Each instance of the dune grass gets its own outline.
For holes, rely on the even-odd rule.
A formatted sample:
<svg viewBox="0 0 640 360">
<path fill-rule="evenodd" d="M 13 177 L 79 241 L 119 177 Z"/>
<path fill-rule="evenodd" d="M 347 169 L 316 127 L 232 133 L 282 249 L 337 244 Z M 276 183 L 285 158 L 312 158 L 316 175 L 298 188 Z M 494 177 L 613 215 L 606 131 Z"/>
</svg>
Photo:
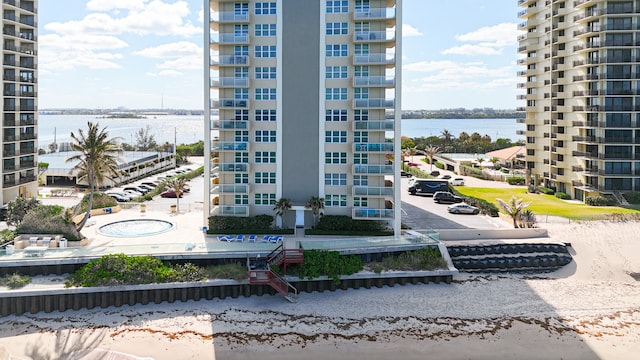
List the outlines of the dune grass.
<svg viewBox="0 0 640 360">
<path fill-rule="evenodd" d="M 640 214 L 639 208 L 627 208 L 616 206 L 588 206 L 584 204 L 562 200 L 552 195 L 538 194 L 528 193 L 526 189 L 522 188 L 486 188 L 464 187 L 455 187 L 462 195 L 471 196 L 483 199 L 492 203 L 500 208 L 496 199 L 500 198 L 507 201 L 514 195 L 518 198 L 521 198 L 532 204 L 527 208 L 537 215 L 549 215 L 562 217 L 577 220 L 593 220 L 602 218 L 612 214 Z"/>
</svg>

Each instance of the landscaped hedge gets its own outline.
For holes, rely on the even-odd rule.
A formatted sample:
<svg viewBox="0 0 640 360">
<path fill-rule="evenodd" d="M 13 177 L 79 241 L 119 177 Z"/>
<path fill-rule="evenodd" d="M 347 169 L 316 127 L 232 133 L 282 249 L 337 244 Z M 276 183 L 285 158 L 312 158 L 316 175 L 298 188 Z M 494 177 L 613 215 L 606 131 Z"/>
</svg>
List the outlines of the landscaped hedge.
<svg viewBox="0 0 640 360">
<path fill-rule="evenodd" d="M 617 204 L 617 202 L 615 198 L 610 196 L 590 196 L 585 199 L 585 203 L 588 205 L 593 206 L 612 206 Z"/>
<path fill-rule="evenodd" d="M 456 190 L 455 187 L 450 187 L 450 191 L 454 194 L 463 198 L 466 203 L 473 206 L 480 208 L 481 213 L 486 214 L 492 217 L 499 217 L 499 210 L 496 205 L 487 201 L 483 199 L 465 195 Z"/>
<path fill-rule="evenodd" d="M 445 166 L 444 163 L 443 163 L 439 161 L 435 161 L 434 164 L 437 168 L 442 169 L 444 169 Z"/>
<path fill-rule="evenodd" d="M 640 192 L 627 192 L 629 193 L 624 193 L 623 196 L 629 203 L 634 204 L 640 204 Z"/>
<path fill-rule="evenodd" d="M 110 207 L 114 207 L 117 205 L 117 201 L 106 193 L 98 192 L 94 192 L 93 196 L 92 205 L 92 209 L 98 209 Z M 90 195 L 88 192 L 82 199 L 76 211 L 78 213 L 83 213 L 87 211 L 88 203 Z"/>
<path fill-rule="evenodd" d="M 460 166 L 462 176 L 463 175 L 466 175 L 474 177 L 480 179 L 486 180 L 487 178 L 486 174 L 482 172 L 482 169 L 472 167 L 464 165 Z"/>
<path fill-rule="evenodd" d="M 507 183 L 511 185 L 524 185 L 525 183 L 525 178 L 523 177 L 519 177 L 513 176 L 515 177 L 508 177 L 506 180 Z"/>
<path fill-rule="evenodd" d="M 256 230 L 264 230 L 270 233 L 273 232 L 272 227 L 273 227 L 274 217 L 270 215 L 259 215 L 252 217 L 215 216 L 209 217 L 208 226 L 210 233 L 217 233 L 223 232 L 231 230 L 234 231 L 252 229 L 251 233 L 257 233 Z"/>
<path fill-rule="evenodd" d="M 363 269 L 363 264 L 361 259 L 355 255 L 340 255 L 337 251 L 315 250 L 304 250 L 304 262 L 290 267 L 290 269 L 298 275 L 302 279 L 313 279 L 323 276 L 327 276 L 335 282 L 339 284 L 341 275 L 350 275 L 358 272 Z"/>
<path fill-rule="evenodd" d="M 548 195 L 552 195 L 556 192 L 552 189 L 540 186 L 538 188 L 539 193 L 540 192 Z"/>
<path fill-rule="evenodd" d="M 383 222 L 374 220 L 362 220 L 352 219 L 351 217 L 343 215 L 323 215 L 314 229 L 325 231 L 354 232 L 379 232 L 385 230 L 385 225 Z"/>
<path fill-rule="evenodd" d="M 563 192 L 556 192 L 554 196 L 560 199 L 566 200 L 570 199 L 570 196 L 567 194 Z"/>
<path fill-rule="evenodd" d="M 31 210 L 24 216 L 23 220 L 16 228 L 16 233 L 21 234 L 59 234 L 71 241 L 83 240 L 84 236 L 76 230 L 76 226 L 70 219 L 62 206 L 51 205 L 49 206 L 40 206 Z"/>
</svg>

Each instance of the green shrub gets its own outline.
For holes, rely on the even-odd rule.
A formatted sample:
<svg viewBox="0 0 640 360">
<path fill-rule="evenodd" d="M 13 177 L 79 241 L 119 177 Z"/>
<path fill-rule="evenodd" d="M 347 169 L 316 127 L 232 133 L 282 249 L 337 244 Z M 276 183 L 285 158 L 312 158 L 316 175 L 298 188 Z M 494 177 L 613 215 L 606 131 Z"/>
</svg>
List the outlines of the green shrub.
<svg viewBox="0 0 640 360">
<path fill-rule="evenodd" d="M 98 209 L 117 206 L 117 201 L 110 196 L 104 193 L 100 192 L 95 192 L 93 196 L 92 209 Z M 78 205 L 76 209 L 76 213 L 84 213 L 87 211 L 89 198 L 90 194 L 88 193 L 84 195 L 81 201 Z"/>
<path fill-rule="evenodd" d="M 106 286 L 129 285 L 186 281 L 198 281 L 206 279 L 206 273 L 204 269 L 188 263 L 174 266 L 168 265 L 150 256 L 127 256 L 123 254 L 110 254 L 90 262 L 79 269 L 67 278 L 66 286 L 81 286 L 85 287 L 98 286 Z"/>
<path fill-rule="evenodd" d="M 59 234 L 71 241 L 76 241 L 85 238 L 82 234 L 76 230 L 76 226 L 68 219 L 66 214 L 61 211 L 62 207 L 53 205 L 47 206 L 40 206 L 30 211 L 24 216 L 24 220 L 16 227 L 16 233 L 21 234 Z"/>
<path fill-rule="evenodd" d="M 617 203 L 616 199 L 614 197 L 608 196 L 590 196 L 585 199 L 585 203 L 588 205 L 593 206 L 609 206 L 616 205 Z"/>
<path fill-rule="evenodd" d="M 437 247 L 433 246 L 427 248 L 405 252 L 398 255 L 384 258 L 381 263 L 373 263 L 369 264 L 370 268 L 375 272 L 378 273 L 383 270 L 421 271 L 419 270 L 428 271 L 438 269 L 447 269 L 447 264 Z"/>
<path fill-rule="evenodd" d="M 315 228 L 318 230 L 328 231 L 351 232 L 380 232 L 385 229 L 385 225 L 383 222 L 374 220 L 362 220 L 352 219 L 351 217 L 343 215 L 323 215 L 320 219 Z"/>
<path fill-rule="evenodd" d="M 258 215 L 253 217 L 216 216 L 209 217 L 208 225 L 211 233 L 215 233 L 228 231 L 249 230 L 253 232 L 260 230 L 265 231 L 264 233 L 272 231 L 274 217 L 270 215 Z"/>
<path fill-rule="evenodd" d="M 467 204 L 474 206 L 479 208 L 481 213 L 488 215 L 492 217 L 499 217 L 499 210 L 496 205 L 483 199 L 478 198 L 461 194 L 461 193 L 454 188 L 450 187 L 450 191 L 456 195 L 462 197 Z"/>
<path fill-rule="evenodd" d="M 247 266 L 237 263 L 233 263 L 231 264 L 216 265 L 208 266 L 206 269 L 207 277 L 210 279 L 224 279 L 243 280 L 248 278 Z"/>
<path fill-rule="evenodd" d="M 630 192 L 628 193 L 624 193 L 623 196 L 629 203 L 634 204 L 640 204 L 640 192 Z"/>
<path fill-rule="evenodd" d="M 525 183 L 525 178 L 523 177 L 518 177 L 514 176 L 512 177 L 508 177 L 506 180 L 507 183 L 511 185 L 524 185 Z"/>
<path fill-rule="evenodd" d="M 20 224 L 23 220 L 26 214 L 30 211 L 41 205 L 40 201 L 34 198 L 29 198 L 19 197 L 12 201 L 7 204 L 6 221 L 8 225 L 16 226 Z"/>
<path fill-rule="evenodd" d="M 552 189 L 540 186 L 538 188 L 539 193 L 540 192 L 548 195 L 552 195 L 556 192 Z"/>
<path fill-rule="evenodd" d="M 570 196 L 567 194 L 563 192 L 556 192 L 554 196 L 560 199 L 566 200 L 570 199 Z"/>
<path fill-rule="evenodd" d="M 445 166 L 444 163 L 443 163 L 439 161 L 434 161 L 434 166 L 435 166 L 440 169 L 444 169 Z"/>
<path fill-rule="evenodd" d="M 31 282 L 31 278 L 17 273 L 6 275 L 0 278 L 0 285 L 8 287 L 10 289 L 15 289 L 20 288 L 25 286 Z"/>
<path fill-rule="evenodd" d="M 304 253 L 304 263 L 291 266 L 292 270 L 297 271 L 299 278 L 313 279 L 322 276 L 327 276 L 336 283 L 340 283 L 340 275 L 350 275 L 358 272 L 363 269 L 363 264 L 360 258 L 355 255 L 340 255 L 337 251 L 315 250 L 306 250 Z"/>
<path fill-rule="evenodd" d="M 0 230 L 0 245 L 1 245 L 14 240 L 17 235 L 16 231 L 15 230 L 7 229 L 2 229 L 4 230 Z"/>
</svg>

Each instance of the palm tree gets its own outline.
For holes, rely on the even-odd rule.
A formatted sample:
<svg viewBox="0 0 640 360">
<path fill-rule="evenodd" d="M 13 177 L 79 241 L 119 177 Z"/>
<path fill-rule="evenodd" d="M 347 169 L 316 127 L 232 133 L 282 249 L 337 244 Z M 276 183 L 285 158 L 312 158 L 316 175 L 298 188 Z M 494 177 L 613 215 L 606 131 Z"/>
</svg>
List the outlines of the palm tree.
<svg viewBox="0 0 640 360">
<path fill-rule="evenodd" d="M 324 198 L 321 198 L 313 195 L 307 203 L 306 206 L 307 207 L 311 208 L 313 216 L 314 216 L 314 225 L 317 224 L 317 218 L 320 213 L 320 210 L 324 209 Z"/>
<path fill-rule="evenodd" d="M 445 130 L 442 130 L 440 138 L 441 137 L 444 141 L 444 145 L 446 146 L 450 144 L 452 142 L 453 136 L 447 129 L 443 129 Z"/>
<path fill-rule="evenodd" d="M 422 152 L 429 158 L 430 166 L 430 171 L 432 171 L 433 164 L 433 160 L 436 154 L 440 153 L 441 149 L 436 146 L 430 145 Z"/>
<path fill-rule="evenodd" d="M 292 208 L 291 200 L 287 198 L 280 198 L 275 204 L 273 209 L 275 212 L 277 218 L 276 220 L 276 224 L 278 227 L 282 227 L 282 220 L 285 213 Z"/>
<path fill-rule="evenodd" d="M 79 153 L 68 158 L 65 162 L 77 162 L 72 171 L 76 170 L 78 174 L 78 180 L 85 180 L 89 188 L 89 198 L 87 211 L 81 222 L 76 226 L 79 232 L 84 226 L 90 215 L 92 207 L 94 191 L 107 179 L 112 180 L 119 176 L 117 159 L 122 154 L 122 150 L 118 142 L 119 138 L 113 138 L 109 139 L 106 128 L 100 129 L 99 124 L 88 121 L 88 130 L 86 133 L 80 128 L 77 135 L 72 131 L 70 135 L 72 139 L 71 149 Z"/>
<path fill-rule="evenodd" d="M 501 199 L 500 198 L 496 199 L 503 210 L 512 218 L 513 222 L 514 228 L 519 228 L 517 223 L 522 213 L 531 203 L 525 203 L 522 198 L 517 198 L 514 194 L 510 199 L 508 203 Z"/>
<path fill-rule="evenodd" d="M 167 190 L 171 190 L 175 192 L 176 196 L 176 210 L 179 214 L 179 200 L 184 191 L 187 186 L 187 179 L 182 176 L 176 177 L 171 178 L 164 183 L 164 185 Z"/>
</svg>

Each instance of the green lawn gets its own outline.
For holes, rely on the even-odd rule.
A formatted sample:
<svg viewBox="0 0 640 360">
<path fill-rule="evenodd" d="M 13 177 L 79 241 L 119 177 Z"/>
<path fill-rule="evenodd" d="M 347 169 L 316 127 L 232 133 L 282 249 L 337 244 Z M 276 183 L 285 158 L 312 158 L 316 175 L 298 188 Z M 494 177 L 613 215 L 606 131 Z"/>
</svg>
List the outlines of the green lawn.
<svg viewBox="0 0 640 360">
<path fill-rule="evenodd" d="M 527 208 L 537 215 L 550 215 L 579 220 L 597 219 L 609 214 L 640 214 L 640 210 L 613 206 L 606 206 L 598 207 L 566 201 L 559 199 L 552 195 L 538 194 L 528 193 L 524 188 L 478 188 L 462 186 L 455 189 L 463 195 L 470 196 L 486 200 L 496 205 L 500 209 L 499 205 L 496 199 L 500 198 L 508 202 L 512 195 L 532 204 Z"/>
</svg>

